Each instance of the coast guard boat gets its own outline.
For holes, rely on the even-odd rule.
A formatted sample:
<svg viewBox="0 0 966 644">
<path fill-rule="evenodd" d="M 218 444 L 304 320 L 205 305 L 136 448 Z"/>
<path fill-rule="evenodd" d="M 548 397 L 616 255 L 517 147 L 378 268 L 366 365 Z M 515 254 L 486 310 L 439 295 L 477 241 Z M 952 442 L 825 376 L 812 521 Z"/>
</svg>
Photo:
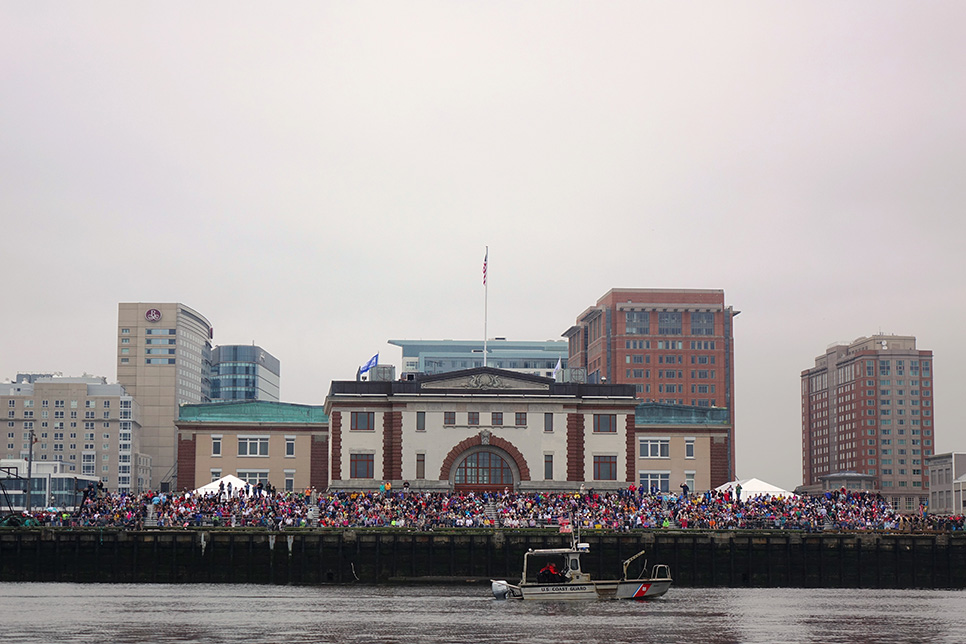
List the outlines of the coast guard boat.
<svg viewBox="0 0 966 644">
<path fill-rule="evenodd" d="M 551 600 L 581 600 L 605 598 L 628 599 L 648 599 L 665 595 L 672 583 L 669 567 L 665 564 L 655 564 L 647 574 L 646 560 L 638 577 L 629 579 L 627 571 L 630 564 L 645 554 L 644 549 L 623 562 L 621 578 L 609 580 L 595 580 L 581 567 L 581 556 L 589 553 L 589 544 L 580 542 L 579 535 L 575 535 L 569 548 L 532 549 L 525 553 L 521 581 L 517 584 L 511 584 L 504 580 L 491 580 L 492 593 L 496 599 Z"/>
</svg>

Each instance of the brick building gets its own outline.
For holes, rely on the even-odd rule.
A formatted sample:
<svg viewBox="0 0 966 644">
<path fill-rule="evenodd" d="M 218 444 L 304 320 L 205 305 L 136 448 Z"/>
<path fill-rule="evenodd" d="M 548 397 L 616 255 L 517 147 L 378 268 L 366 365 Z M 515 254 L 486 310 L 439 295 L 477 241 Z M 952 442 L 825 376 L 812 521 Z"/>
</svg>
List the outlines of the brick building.
<svg viewBox="0 0 966 644">
<path fill-rule="evenodd" d="M 808 486 L 820 483 L 822 477 L 852 472 L 874 477 L 877 489 L 900 512 L 914 511 L 928 502 L 929 479 L 924 460 L 934 454 L 935 437 L 934 428 L 932 351 L 917 349 L 915 336 L 879 335 L 860 338 L 849 344 L 836 343 L 815 359 L 815 367 L 801 372 L 803 484 Z"/>
<path fill-rule="evenodd" d="M 725 303 L 724 290 L 715 289 L 612 289 L 577 317 L 575 324 L 562 334 L 569 341 L 569 367 L 586 369 L 588 383 L 602 382 L 633 385 L 636 397 L 645 402 L 726 410 L 727 439 L 716 447 L 726 464 L 725 471 L 715 470 L 711 482 L 712 488 L 735 478 L 734 421 L 734 362 L 733 317 L 740 313 Z"/>
</svg>

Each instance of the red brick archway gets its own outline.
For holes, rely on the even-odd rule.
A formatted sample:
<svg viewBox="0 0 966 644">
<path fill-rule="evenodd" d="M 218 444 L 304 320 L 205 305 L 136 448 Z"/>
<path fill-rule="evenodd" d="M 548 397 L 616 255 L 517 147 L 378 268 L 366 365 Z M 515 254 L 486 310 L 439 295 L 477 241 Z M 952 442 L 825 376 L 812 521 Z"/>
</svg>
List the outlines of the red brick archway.
<svg viewBox="0 0 966 644">
<path fill-rule="evenodd" d="M 484 446 L 482 438 L 478 435 L 463 440 L 452 448 L 443 461 L 440 472 L 439 481 L 445 481 L 449 480 L 452 469 L 464 453 L 475 447 Z M 530 481 L 530 472 L 526 460 L 520 451 L 510 442 L 499 437 L 490 435 L 488 445 L 503 452 L 515 464 L 520 476 L 520 481 Z"/>
</svg>

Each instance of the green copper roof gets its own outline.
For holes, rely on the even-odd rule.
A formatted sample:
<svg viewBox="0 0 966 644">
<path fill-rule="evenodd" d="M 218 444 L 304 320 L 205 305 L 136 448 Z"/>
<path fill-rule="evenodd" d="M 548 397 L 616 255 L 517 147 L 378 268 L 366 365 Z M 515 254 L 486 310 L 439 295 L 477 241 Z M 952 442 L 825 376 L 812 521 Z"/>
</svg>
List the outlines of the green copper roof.
<svg viewBox="0 0 966 644">
<path fill-rule="evenodd" d="M 179 409 L 179 421 L 245 423 L 245 422 L 302 424 L 307 423 L 329 423 L 323 407 L 270 401 L 253 401 L 207 403 L 203 404 L 184 404 Z"/>
</svg>

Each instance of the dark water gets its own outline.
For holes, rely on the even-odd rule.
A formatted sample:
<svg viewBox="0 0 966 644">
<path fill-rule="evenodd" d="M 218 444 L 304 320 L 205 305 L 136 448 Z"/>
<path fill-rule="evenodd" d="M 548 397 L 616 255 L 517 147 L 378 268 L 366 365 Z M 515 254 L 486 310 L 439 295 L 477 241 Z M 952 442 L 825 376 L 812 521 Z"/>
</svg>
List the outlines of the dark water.
<svg viewBox="0 0 966 644">
<path fill-rule="evenodd" d="M 277 587 L 242 585 L 120 585 L 33 583 L 0 583 L 0 643 L 29 642 L 33 644 L 83 642 L 103 644 L 136 642 L 259 643 L 263 642 L 412 643 L 636 643 L 846 642 L 851 644 L 966 643 L 966 593 L 958 591 L 898 591 L 787 589 L 673 589 L 665 597 L 645 603 L 608 601 L 569 603 L 509 602 L 493 600 L 488 586 L 432 586 L 376 587 L 369 586 Z"/>
</svg>

